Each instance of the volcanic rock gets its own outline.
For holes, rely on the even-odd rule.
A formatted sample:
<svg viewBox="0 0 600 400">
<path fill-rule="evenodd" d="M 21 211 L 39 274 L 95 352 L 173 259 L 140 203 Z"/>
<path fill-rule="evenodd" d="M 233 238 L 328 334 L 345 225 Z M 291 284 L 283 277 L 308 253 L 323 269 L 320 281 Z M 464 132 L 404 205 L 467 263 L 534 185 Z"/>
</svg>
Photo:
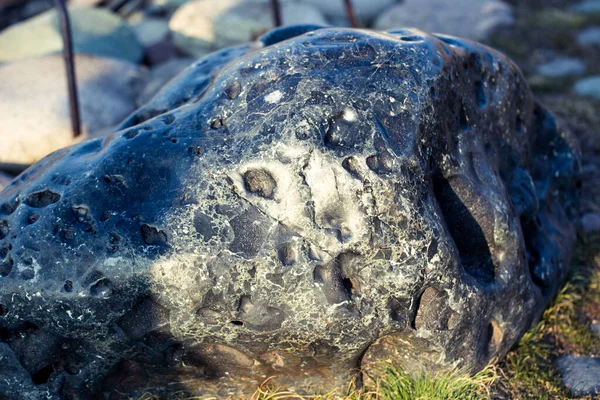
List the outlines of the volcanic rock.
<svg viewBox="0 0 600 400">
<path fill-rule="evenodd" d="M 248 396 L 268 376 L 275 385 L 301 393 L 345 389 L 352 378 L 376 375 L 378 361 L 393 360 L 412 372 L 460 367 L 475 371 L 504 354 L 539 318 L 566 276 L 575 232 L 571 223 L 577 198 L 578 149 L 574 140 L 532 96 L 518 68 L 499 52 L 470 41 L 408 29 L 385 32 L 332 28 L 289 27 L 270 32 L 254 44 L 219 51 L 194 63 L 121 125 L 114 134 L 55 152 L 26 171 L 0 194 L 2 230 L 0 280 L 0 349 L 15 367 L 10 379 L 0 379 L 0 397 L 28 390 L 45 390 L 51 398 L 85 398 L 119 392 L 137 399 L 143 392 L 166 396 L 176 391 L 195 396 Z"/>
</svg>

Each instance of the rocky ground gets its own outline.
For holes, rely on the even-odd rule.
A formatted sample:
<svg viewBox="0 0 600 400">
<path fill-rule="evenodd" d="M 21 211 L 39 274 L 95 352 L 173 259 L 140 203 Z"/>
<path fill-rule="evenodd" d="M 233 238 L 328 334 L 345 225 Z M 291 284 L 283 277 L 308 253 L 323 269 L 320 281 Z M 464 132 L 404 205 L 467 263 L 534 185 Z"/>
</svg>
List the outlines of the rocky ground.
<svg viewBox="0 0 600 400">
<path fill-rule="evenodd" d="M 355 0 L 358 18 L 363 26 L 385 29 L 408 25 L 426 30 L 462 36 L 482 41 L 505 52 L 518 63 L 537 97 L 579 137 L 584 156 L 578 244 L 570 281 L 541 321 L 501 363 L 490 392 L 493 398 L 589 398 L 600 386 L 600 1 L 539 0 L 502 2 L 477 0 Z M 249 41 L 271 28 L 272 21 L 267 2 L 256 0 L 174 0 L 120 1 L 76 0 L 71 3 L 84 132 L 87 137 L 103 135 L 156 93 L 162 85 L 197 58 L 217 49 Z M 0 188 L 7 184 L 14 174 L 51 152 L 73 142 L 70 135 L 63 66 L 58 52 L 61 44 L 54 15 L 49 1 L 0 0 L 0 128 Z M 283 23 L 347 24 L 341 0 L 283 0 Z"/>
</svg>

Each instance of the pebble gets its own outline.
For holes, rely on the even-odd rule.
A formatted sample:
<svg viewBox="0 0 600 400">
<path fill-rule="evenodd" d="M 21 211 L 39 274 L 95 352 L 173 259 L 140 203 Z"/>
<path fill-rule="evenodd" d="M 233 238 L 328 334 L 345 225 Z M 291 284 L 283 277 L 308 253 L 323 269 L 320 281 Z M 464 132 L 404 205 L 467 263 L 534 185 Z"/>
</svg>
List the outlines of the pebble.
<svg viewBox="0 0 600 400">
<path fill-rule="evenodd" d="M 93 8 L 73 7 L 69 9 L 73 34 L 73 43 L 75 52 L 105 57 L 117 58 L 133 62 L 139 62 L 143 55 L 143 50 L 134 33 L 120 17 L 103 9 Z M 0 62 L 9 61 L 46 55 L 62 51 L 62 40 L 55 10 L 51 10 L 11 26 L 0 33 Z"/>
<path fill-rule="evenodd" d="M 557 362 L 557 366 L 562 376 L 562 381 L 565 386 L 574 393 L 578 395 L 585 395 L 594 394 L 600 391 L 600 358 L 592 357 L 579 357 L 569 355 L 558 358 Z"/>
<path fill-rule="evenodd" d="M 600 46 L 600 26 L 593 26 L 595 27 L 590 27 L 580 32 L 577 36 L 577 43 L 582 46 Z"/>
<path fill-rule="evenodd" d="M 497 30 L 514 24 L 514 18 L 511 6 L 501 1 L 489 0 L 456 0 L 451 2 L 444 0 L 406 0 L 387 10 L 378 17 L 374 25 L 375 29 L 382 30 L 395 29 L 410 26 L 429 32 L 440 33 L 479 40 L 484 40 Z"/>
<path fill-rule="evenodd" d="M 595 75 L 577 81 L 574 86 L 574 91 L 578 94 L 584 96 L 591 97 L 600 100 L 600 75 Z"/>
<path fill-rule="evenodd" d="M 398 2 L 398 0 L 353 0 L 352 2 L 355 14 L 358 19 L 364 21 L 369 20 L 377 16 L 387 8 Z M 300 0 L 304 3 L 309 4 L 317 8 L 328 17 L 337 18 L 346 18 L 346 12 L 343 0 L 331 0 L 327 1 L 319 0 Z"/>
<path fill-rule="evenodd" d="M 141 45 L 146 48 L 156 44 L 164 40 L 169 34 L 169 22 L 162 18 L 150 17 L 145 17 L 138 22 L 131 24 L 131 27 Z"/>
<path fill-rule="evenodd" d="M 586 69 L 586 65 L 580 60 L 576 58 L 562 57 L 558 57 L 550 61 L 537 67 L 537 73 L 545 77 L 558 78 L 564 78 L 583 74 Z"/>
<path fill-rule="evenodd" d="M 175 12 L 168 25 L 173 33 L 174 43 L 180 51 L 191 56 L 200 57 L 215 49 L 247 42 L 254 39 L 272 28 L 273 24 L 270 3 L 265 1 L 253 1 L 250 6 L 247 1 L 239 0 L 220 0 L 217 4 L 212 0 L 196 0 L 185 4 Z M 282 7 L 282 20 L 285 25 L 305 24 L 313 24 L 326 25 L 327 21 L 319 10 L 307 4 L 283 2 Z"/>
<path fill-rule="evenodd" d="M 578 13 L 589 14 L 596 13 L 600 13 L 600 0 L 588 0 L 576 4 L 570 7 L 570 11 Z"/>
<path fill-rule="evenodd" d="M 580 222 L 581 227 L 583 231 L 587 234 L 595 233 L 600 231 L 600 214 L 596 213 L 587 213 L 581 217 Z"/>
<path fill-rule="evenodd" d="M 43 57 L 22 60 L 0 66 L 0 122 L 0 163 L 30 164 L 56 150 L 73 143 L 68 107 L 67 90 L 63 60 L 61 55 L 52 55 Z M 145 69 L 129 62 L 83 55 L 77 55 L 75 60 L 77 77 L 79 84 L 79 101 L 81 110 L 83 135 L 115 125 L 133 111 L 136 105 L 135 99 L 142 87 L 141 83 L 147 78 Z"/>
</svg>

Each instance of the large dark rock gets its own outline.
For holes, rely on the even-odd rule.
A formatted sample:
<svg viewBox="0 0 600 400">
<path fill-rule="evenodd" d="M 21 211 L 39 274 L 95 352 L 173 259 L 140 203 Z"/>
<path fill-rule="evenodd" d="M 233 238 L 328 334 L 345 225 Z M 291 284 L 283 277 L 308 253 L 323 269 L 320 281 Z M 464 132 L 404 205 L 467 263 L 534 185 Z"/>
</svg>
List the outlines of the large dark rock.
<svg viewBox="0 0 600 400">
<path fill-rule="evenodd" d="M 110 136 L 57 151 L 29 169 L 1 193 L 0 242 L 0 352 L 7 359 L 10 379 L 0 379 L 0 397 L 19 398 L 18 393 L 49 393 L 50 398 L 89 398 L 98 392 L 136 394 L 144 392 L 181 391 L 197 395 L 248 394 L 268 376 L 276 375 L 274 382 L 301 392 L 344 388 L 361 367 L 372 375 L 379 360 L 401 361 L 409 371 L 461 367 L 476 370 L 507 351 L 540 316 L 566 275 L 574 233 L 570 221 L 574 209 L 578 154 L 573 139 L 558 126 L 553 116 L 534 100 L 516 66 L 500 53 L 473 42 L 406 29 L 387 33 L 362 30 L 295 28 L 271 32 L 255 44 L 220 51 L 195 63 Z"/>
</svg>

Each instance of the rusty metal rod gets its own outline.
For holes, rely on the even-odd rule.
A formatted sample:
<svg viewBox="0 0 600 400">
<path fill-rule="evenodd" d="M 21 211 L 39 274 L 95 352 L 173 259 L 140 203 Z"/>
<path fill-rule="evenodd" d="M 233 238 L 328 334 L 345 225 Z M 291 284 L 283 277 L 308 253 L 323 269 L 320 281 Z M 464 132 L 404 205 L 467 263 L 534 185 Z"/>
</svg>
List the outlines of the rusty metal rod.
<svg viewBox="0 0 600 400">
<path fill-rule="evenodd" d="M 279 0 L 271 0 L 272 9 L 273 15 L 273 20 L 275 27 L 280 27 L 282 24 L 281 8 L 280 5 Z"/>
<path fill-rule="evenodd" d="M 58 21 L 60 26 L 63 43 L 63 56 L 65 64 L 68 90 L 70 117 L 73 135 L 74 139 L 81 135 L 81 127 L 77 88 L 76 75 L 74 61 L 72 35 L 70 20 L 67 7 L 64 0 L 54 0 L 56 11 L 57 9 Z"/>
<path fill-rule="evenodd" d="M 354 7 L 351 0 L 344 0 L 344 4 L 347 17 L 350 24 L 353 28 L 359 28 L 360 25 L 356 17 L 355 10 L 354 12 Z"/>
</svg>

